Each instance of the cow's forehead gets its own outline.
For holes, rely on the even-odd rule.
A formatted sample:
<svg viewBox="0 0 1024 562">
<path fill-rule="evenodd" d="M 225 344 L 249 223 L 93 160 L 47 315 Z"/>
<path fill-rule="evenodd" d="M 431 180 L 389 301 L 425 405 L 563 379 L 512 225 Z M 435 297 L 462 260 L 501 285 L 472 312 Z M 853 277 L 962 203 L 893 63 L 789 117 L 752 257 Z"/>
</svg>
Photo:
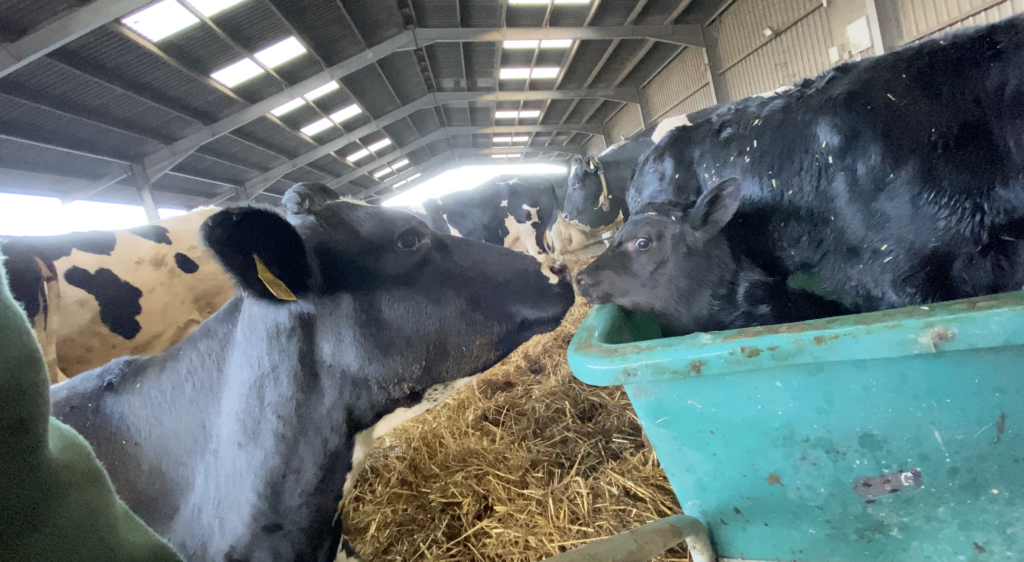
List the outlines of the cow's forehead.
<svg viewBox="0 0 1024 562">
<path fill-rule="evenodd" d="M 318 209 L 311 217 L 322 227 L 341 233 L 357 234 L 362 237 L 372 237 L 377 233 L 391 233 L 397 228 L 418 223 L 419 219 L 407 212 L 401 210 L 340 200 L 326 205 Z"/>
</svg>

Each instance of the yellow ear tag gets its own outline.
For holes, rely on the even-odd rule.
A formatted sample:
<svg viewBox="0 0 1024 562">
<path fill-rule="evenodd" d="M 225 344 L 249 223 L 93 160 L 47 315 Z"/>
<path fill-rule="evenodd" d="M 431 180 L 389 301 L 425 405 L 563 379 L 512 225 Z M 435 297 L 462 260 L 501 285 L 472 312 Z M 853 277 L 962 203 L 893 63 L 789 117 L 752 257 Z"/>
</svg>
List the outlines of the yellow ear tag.
<svg viewBox="0 0 1024 562">
<path fill-rule="evenodd" d="M 269 291 L 276 297 L 281 300 L 290 301 L 296 301 L 297 299 L 284 283 L 271 272 L 257 255 L 253 253 L 253 256 L 257 269 L 258 276 L 263 282 Z"/>
</svg>

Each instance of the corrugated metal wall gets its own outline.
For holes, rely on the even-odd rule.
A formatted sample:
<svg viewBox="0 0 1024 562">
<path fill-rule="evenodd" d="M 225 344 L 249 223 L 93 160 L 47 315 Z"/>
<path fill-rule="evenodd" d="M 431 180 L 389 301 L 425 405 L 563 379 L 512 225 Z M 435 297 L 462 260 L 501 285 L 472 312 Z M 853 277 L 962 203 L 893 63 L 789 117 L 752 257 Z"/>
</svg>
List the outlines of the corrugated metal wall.
<svg viewBox="0 0 1024 562">
<path fill-rule="evenodd" d="M 628 138 L 643 129 L 642 117 L 638 106 L 634 104 L 626 104 L 607 122 L 607 126 L 610 137 L 609 142 L 616 143 L 623 137 Z"/>
<path fill-rule="evenodd" d="M 901 43 L 911 42 L 939 32 L 949 31 L 964 27 L 994 22 L 1018 13 L 1024 13 L 1024 0 L 1006 0 L 1002 1 L 984 0 L 896 0 L 896 17 L 902 33 Z"/>
<path fill-rule="evenodd" d="M 769 91 L 818 74 L 829 68 L 828 50 L 833 44 L 830 25 L 826 12 L 820 0 L 739 0 L 708 27 L 708 31 L 718 46 L 722 67 L 723 82 L 731 99 L 739 99 Z M 769 38 L 764 35 L 765 28 L 771 28 L 773 33 Z"/>
<path fill-rule="evenodd" d="M 584 154 L 587 156 L 596 156 L 605 150 L 606 146 L 603 137 L 599 135 L 594 135 L 587 141 L 582 146 Z"/>
<path fill-rule="evenodd" d="M 649 83 L 642 94 L 646 96 L 652 121 L 658 121 L 681 105 L 701 109 L 713 104 L 713 95 L 710 95 L 709 78 L 703 50 L 699 48 L 686 48 Z"/>
</svg>

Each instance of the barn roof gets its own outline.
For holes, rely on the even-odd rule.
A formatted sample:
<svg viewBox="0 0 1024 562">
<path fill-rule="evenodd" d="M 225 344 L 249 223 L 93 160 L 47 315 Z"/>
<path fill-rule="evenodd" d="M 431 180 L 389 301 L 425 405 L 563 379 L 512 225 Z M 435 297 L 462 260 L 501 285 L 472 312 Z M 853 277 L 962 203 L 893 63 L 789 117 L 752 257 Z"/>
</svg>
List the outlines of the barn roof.
<svg viewBox="0 0 1024 562">
<path fill-rule="evenodd" d="M 699 21 L 716 2 L 695 0 L 95 0 L 0 0 L 0 173 L 2 190 L 137 204 L 140 190 L 151 193 L 158 205 L 191 207 L 237 197 L 272 203 L 297 181 L 322 181 L 345 195 L 371 199 L 403 190 L 453 165 L 513 158 L 542 162 L 568 159 L 624 105 L 639 102 L 638 91 L 685 46 L 703 44 Z"/>
</svg>

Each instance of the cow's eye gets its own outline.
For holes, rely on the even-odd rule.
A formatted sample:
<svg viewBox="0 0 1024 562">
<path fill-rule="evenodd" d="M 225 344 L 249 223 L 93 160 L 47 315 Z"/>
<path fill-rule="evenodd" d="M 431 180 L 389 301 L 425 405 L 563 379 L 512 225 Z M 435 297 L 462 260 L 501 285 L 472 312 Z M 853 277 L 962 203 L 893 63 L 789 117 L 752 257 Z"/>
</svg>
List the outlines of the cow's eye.
<svg viewBox="0 0 1024 562">
<path fill-rule="evenodd" d="M 643 251 L 648 250 L 651 246 L 652 243 L 650 239 L 645 237 L 641 237 L 636 239 L 634 243 L 636 249 Z"/>
<path fill-rule="evenodd" d="M 409 229 L 400 234 L 397 239 L 397 245 L 400 250 L 410 250 L 416 247 L 422 241 L 422 236 L 420 232 L 414 229 Z"/>
<path fill-rule="evenodd" d="M 563 213 L 562 217 L 563 217 L 564 220 L 569 221 L 570 219 L 569 213 Z"/>
</svg>

